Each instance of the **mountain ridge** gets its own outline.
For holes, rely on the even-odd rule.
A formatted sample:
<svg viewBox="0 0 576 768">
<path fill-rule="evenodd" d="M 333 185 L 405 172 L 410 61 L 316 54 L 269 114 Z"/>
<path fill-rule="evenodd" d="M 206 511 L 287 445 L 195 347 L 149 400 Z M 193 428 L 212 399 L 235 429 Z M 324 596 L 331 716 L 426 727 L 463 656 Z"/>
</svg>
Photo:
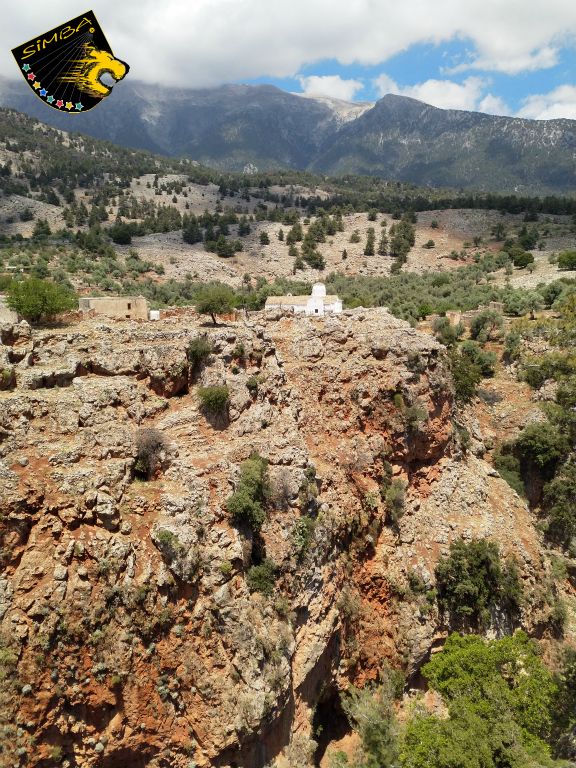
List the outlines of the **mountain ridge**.
<svg viewBox="0 0 576 768">
<path fill-rule="evenodd" d="M 261 170 L 283 167 L 334 175 L 348 173 L 372 175 L 429 186 L 527 193 L 566 193 L 572 191 L 576 177 L 576 121 L 565 119 L 539 121 L 460 110 L 444 110 L 405 96 L 387 94 L 372 105 L 286 92 L 274 86 L 233 84 L 198 90 L 158 88 L 136 81 L 122 84 L 117 94 L 90 113 L 82 116 L 81 132 L 126 146 L 171 156 L 183 155 L 221 170 L 242 171 L 249 163 Z M 15 108 L 60 129 L 71 130 L 70 119 L 44 107 L 27 89 L 20 89 L 17 82 L 0 77 L 0 105 Z"/>
</svg>

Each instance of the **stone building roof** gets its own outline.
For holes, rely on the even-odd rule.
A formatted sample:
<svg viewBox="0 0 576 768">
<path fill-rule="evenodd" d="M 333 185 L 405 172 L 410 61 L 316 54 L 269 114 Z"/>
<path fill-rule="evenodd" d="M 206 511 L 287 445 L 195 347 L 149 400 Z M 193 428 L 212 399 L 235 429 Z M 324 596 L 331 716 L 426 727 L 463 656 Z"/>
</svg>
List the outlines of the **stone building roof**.
<svg viewBox="0 0 576 768">
<path fill-rule="evenodd" d="M 319 297 L 313 297 L 309 295 L 302 296 L 269 296 L 266 300 L 266 304 L 287 305 L 287 306 L 295 304 L 307 304 L 310 298 L 321 298 L 326 303 L 334 303 L 339 300 L 338 295 L 330 295 Z"/>
</svg>

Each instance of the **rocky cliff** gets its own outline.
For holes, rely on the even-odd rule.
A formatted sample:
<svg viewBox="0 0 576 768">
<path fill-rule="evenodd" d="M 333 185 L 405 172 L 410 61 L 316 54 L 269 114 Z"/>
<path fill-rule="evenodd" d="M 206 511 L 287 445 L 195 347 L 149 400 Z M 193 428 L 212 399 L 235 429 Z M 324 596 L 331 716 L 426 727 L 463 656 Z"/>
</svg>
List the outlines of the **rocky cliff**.
<svg viewBox="0 0 576 768">
<path fill-rule="evenodd" d="M 353 310 L 338 317 L 308 320 L 252 315 L 211 329 L 192 313 L 152 323 L 86 321 L 32 332 L 25 323 L 2 327 L 0 413 L 0 522 L 2 569 L 0 573 L 0 765 L 86 768 L 228 766 L 302 765 L 321 758 L 324 745 L 336 734 L 337 691 L 351 683 L 376 679 L 386 660 L 412 674 L 446 633 L 434 606 L 409 580 L 433 587 L 435 562 L 455 537 L 489 536 L 516 557 L 530 597 L 524 608 L 524 623 L 533 628 L 540 619 L 537 585 L 545 573 L 539 541 L 524 503 L 482 460 L 480 439 L 474 439 L 475 453 L 463 451 L 455 424 L 451 385 L 441 345 L 382 310 Z M 242 463 L 256 452 L 267 460 L 271 491 L 261 535 L 233 525 L 225 504 L 237 484 Z M 146 480 L 136 465 L 138 435 L 152 426 L 165 438 L 154 475 Z M 227 415 L 209 416 L 199 406 L 198 387 L 226 383 L 231 394 Z M 252 563 L 276 563 L 273 593 L 250 592 L 246 577 Z M 213 353 L 192 370 L 185 353 L 190 340 L 206 332 L 211 340 Z"/>
</svg>

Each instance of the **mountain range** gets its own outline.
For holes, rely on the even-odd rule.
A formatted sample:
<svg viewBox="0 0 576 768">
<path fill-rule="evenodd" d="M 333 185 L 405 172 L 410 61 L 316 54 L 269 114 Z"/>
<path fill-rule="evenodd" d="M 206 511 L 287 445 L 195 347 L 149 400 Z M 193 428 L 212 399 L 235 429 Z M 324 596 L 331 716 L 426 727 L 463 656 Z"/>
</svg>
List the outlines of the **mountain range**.
<svg viewBox="0 0 576 768">
<path fill-rule="evenodd" d="M 45 107 L 22 83 L 0 77 L 0 105 L 15 108 L 58 128 L 78 131 L 128 147 L 140 148 L 167 155 L 184 155 L 213 168 L 240 171 L 254 166 L 260 170 L 288 167 L 330 175 L 365 174 L 424 185 L 526 194 L 570 193 L 576 181 L 576 121 L 564 119 L 537 121 L 456 110 L 440 109 L 407 97 L 388 94 L 375 103 L 355 104 L 328 98 L 314 98 L 288 93 L 269 85 L 225 85 L 215 88 L 191 90 L 160 87 L 126 80 L 95 111 L 72 118 Z"/>
</svg>

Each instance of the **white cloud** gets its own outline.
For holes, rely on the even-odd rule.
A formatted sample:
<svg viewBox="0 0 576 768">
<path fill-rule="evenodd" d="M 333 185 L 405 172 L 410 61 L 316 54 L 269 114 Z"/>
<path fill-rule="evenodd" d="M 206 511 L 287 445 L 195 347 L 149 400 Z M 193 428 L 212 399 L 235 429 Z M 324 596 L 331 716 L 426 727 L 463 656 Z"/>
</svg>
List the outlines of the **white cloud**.
<svg viewBox="0 0 576 768">
<path fill-rule="evenodd" d="M 441 43 L 455 39 L 466 40 L 473 54 L 467 67 L 515 73 L 554 65 L 559 47 L 576 37 L 576 3 L 572 0 L 439 0 L 432 5 L 426 0 L 293 0 L 287 3 L 260 0 L 142 0 L 99 0 L 96 11 L 115 53 L 131 64 L 131 77 L 149 82 L 196 87 L 263 76 L 292 77 L 305 65 L 333 58 L 344 64 L 377 65 L 417 43 Z M 78 14 L 77 0 L 30 0 L 12 5 L 0 28 L 0 74 L 17 74 L 9 49 Z"/>
<path fill-rule="evenodd" d="M 502 56 L 499 52 L 495 51 L 493 56 L 473 56 L 469 61 L 445 70 L 449 75 L 474 69 L 489 71 L 496 71 L 512 75 L 554 67 L 558 62 L 558 49 L 550 46 L 545 46 L 533 52 L 527 51 L 520 51 L 514 55 L 510 54 Z"/>
<path fill-rule="evenodd" d="M 343 79 L 339 76 L 332 76 L 315 76 L 299 77 L 300 84 L 304 93 L 309 96 L 325 96 L 352 102 L 356 93 L 365 86 L 361 81 L 352 79 Z"/>
<path fill-rule="evenodd" d="M 492 94 L 488 94 L 481 99 L 477 106 L 478 111 L 493 115 L 510 115 L 510 109 L 501 98 Z"/>
<path fill-rule="evenodd" d="M 529 97 L 524 100 L 522 108 L 518 112 L 517 116 L 521 117 L 539 119 L 548 119 L 563 118 L 576 119 L 576 86 L 570 85 L 562 85 L 547 93 L 543 94 L 536 94 Z"/>
<path fill-rule="evenodd" d="M 386 74 L 382 74 L 373 81 L 380 96 L 390 93 L 410 97 L 434 106 L 445 109 L 469 110 L 487 112 L 493 114 L 505 114 L 510 112 L 500 98 L 485 92 L 490 82 L 484 78 L 472 76 L 460 83 L 449 80 L 443 80 L 431 79 L 418 84 L 407 86 L 400 86 Z"/>
</svg>

